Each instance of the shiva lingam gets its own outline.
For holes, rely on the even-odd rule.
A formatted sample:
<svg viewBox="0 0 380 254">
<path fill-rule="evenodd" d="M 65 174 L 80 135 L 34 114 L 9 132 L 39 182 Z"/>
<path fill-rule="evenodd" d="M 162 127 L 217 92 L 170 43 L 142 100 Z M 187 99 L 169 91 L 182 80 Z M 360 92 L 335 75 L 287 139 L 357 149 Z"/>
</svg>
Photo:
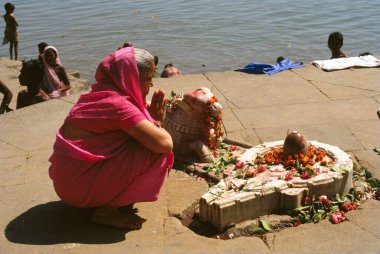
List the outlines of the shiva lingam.
<svg viewBox="0 0 380 254">
<path fill-rule="evenodd" d="M 299 154 L 306 154 L 308 150 L 308 145 L 305 136 L 297 131 L 293 131 L 293 132 L 288 133 L 288 134 L 284 142 L 283 148 L 284 154 L 288 155 Z"/>
<path fill-rule="evenodd" d="M 259 217 L 280 210 L 290 210 L 301 206 L 305 197 L 319 196 L 323 195 L 330 196 L 338 194 L 347 194 L 352 185 L 352 177 L 353 163 L 349 155 L 337 147 L 315 141 L 307 141 L 304 135 L 296 131 L 289 132 L 285 140 L 269 142 L 258 145 L 247 150 L 238 158 L 240 166 L 235 168 L 231 174 L 227 176 L 216 185 L 212 187 L 200 198 L 200 219 L 204 222 L 208 221 L 221 231 L 228 225 Z M 240 167 L 243 162 L 244 166 Z"/>
<path fill-rule="evenodd" d="M 214 158 L 212 151 L 216 149 L 222 141 L 223 132 L 222 129 L 222 107 L 218 100 L 208 88 L 202 87 L 192 92 L 176 95 L 167 103 L 166 114 L 163 126 L 172 136 L 174 146 L 173 150 L 177 159 L 188 160 L 189 156 L 196 155 L 200 162 L 212 162 Z"/>
</svg>

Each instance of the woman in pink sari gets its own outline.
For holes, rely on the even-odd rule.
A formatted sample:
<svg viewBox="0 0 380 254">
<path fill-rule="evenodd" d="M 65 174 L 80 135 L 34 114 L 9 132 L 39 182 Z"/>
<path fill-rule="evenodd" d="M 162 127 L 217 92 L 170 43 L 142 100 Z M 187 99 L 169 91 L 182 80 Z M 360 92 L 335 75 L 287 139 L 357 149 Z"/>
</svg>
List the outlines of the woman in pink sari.
<svg viewBox="0 0 380 254">
<path fill-rule="evenodd" d="M 155 73 L 154 59 L 152 55 L 144 50 L 131 47 L 127 47 L 114 52 L 104 59 L 99 65 L 95 76 L 97 83 L 93 85 L 90 93 L 81 95 L 78 101 L 71 110 L 64 123 L 57 133 L 49 173 L 58 196 L 67 204 L 78 207 L 96 207 L 91 219 L 96 223 L 119 228 L 140 229 L 144 220 L 135 214 L 134 203 L 141 202 L 156 201 L 166 175 L 172 166 L 174 158 L 172 152 L 173 145 L 171 137 L 165 130 L 159 127 L 158 121 L 162 120 L 164 105 L 164 92 L 160 90 L 154 93 L 150 107 L 146 109 L 146 96 L 153 85 L 152 79 Z"/>
<path fill-rule="evenodd" d="M 71 88 L 69 79 L 64 68 L 61 63 L 59 56 L 58 51 L 54 46 L 48 46 L 44 48 L 43 54 L 44 74 L 44 81 L 42 87 L 43 91 L 48 94 L 50 98 L 58 98 L 69 95 L 69 89 Z"/>
</svg>

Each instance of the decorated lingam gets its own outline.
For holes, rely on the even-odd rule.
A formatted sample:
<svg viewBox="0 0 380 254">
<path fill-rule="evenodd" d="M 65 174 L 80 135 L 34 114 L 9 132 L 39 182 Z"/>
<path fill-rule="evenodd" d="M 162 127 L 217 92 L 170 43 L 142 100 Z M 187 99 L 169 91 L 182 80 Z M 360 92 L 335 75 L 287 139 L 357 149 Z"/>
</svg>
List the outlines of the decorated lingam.
<svg viewBox="0 0 380 254">
<path fill-rule="evenodd" d="M 284 142 L 283 148 L 284 154 L 288 155 L 299 154 L 306 154 L 308 150 L 308 146 L 307 141 L 305 136 L 297 131 L 293 131 L 293 132 L 288 133 L 288 134 Z"/>
<path fill-rule="evenodd" d="M 337 147 L 315 141 L 307 141 L 304 135 L 298 132 L 289 132 L 285 140 L 264 143 L 246 150 L 237 160 L 236 165 L 232 170 L 226 170 L 225 178 L 211 188 L 200 198 L 200 220 L 209 221 L 216 227 L 221 230 L 227 225 L 254 218 L 280 210 L 288 210 L 300 207 L 305 197 L 318 197 L 322 195 L 331 196 L 338 194 L 347 194 L 352 185 L 352 175 L 353 163 L 349 155 Z"/>
<path fill-rule="evenodd" d="M 177 159 L 185 159 L 191 155 L 195 155 L 200 162 L 212 162 L 214 158 L 212 151 L 222 142 L 223 131 L 222 130 L 222 107 L 218 100 L 208 88 L 202 87 L 192 92 L 176 95 L 167 103 L 166 114 L 163 126 L 172 136 L 174 145 L 174 152 Z"/>
</svg>

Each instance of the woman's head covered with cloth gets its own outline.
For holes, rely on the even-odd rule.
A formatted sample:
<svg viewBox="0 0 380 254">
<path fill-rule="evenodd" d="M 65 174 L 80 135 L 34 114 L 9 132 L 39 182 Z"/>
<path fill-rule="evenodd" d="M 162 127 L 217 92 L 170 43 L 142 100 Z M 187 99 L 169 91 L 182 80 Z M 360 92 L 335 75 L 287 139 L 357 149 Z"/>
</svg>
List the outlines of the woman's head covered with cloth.
<svg viewBox="0 0 380 254">
<path fill-rule="evenodd" d="M 154 57 L 148 52 L 142 49 L 131 47 L 126 47 L 114 52 L 102 60 L 97 69 L 95 76 L 97 83 L 92 86 L 92 91 L 106 91 L 110 90 L 115 91 L 120 94 L 127 97 L 129 101 L 135 105 L 150 121 L 154 122 L 154 121 L 146 109 L 146 97 L 152 84 L 152 78 L 154 75 L 155 66 L 154 65 Z"/>
</svg>

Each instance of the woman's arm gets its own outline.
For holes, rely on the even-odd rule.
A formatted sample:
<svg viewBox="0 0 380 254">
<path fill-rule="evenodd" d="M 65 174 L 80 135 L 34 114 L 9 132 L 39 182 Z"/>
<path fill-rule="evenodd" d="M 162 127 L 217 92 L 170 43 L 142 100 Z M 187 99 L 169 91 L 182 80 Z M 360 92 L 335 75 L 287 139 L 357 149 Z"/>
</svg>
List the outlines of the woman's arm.
<svg viewBox="0 0 380 254">
<path fill-rule="evenodd" d="M 59 89 L 60 92 L 63 92 L 69 90 L 71 87 L 70 82 L 68 78 L 67 74 L 63 66 L 58 66 L 55 71 L 60 80 L 62 81 L 65 86 L 65 87 Z"/>
<path fill-rule="evenodd" d="M 142 120 L 134 126 L 129 129 L 127 133 L 134 138 L 145 147 L 153 152 L 158 153 L 166 153 L 172 151 L 173 147 L 173 142 L 171 137 L 169 133 L 164 129 L 156 126 L 148 120 Z"/>
</svg>

